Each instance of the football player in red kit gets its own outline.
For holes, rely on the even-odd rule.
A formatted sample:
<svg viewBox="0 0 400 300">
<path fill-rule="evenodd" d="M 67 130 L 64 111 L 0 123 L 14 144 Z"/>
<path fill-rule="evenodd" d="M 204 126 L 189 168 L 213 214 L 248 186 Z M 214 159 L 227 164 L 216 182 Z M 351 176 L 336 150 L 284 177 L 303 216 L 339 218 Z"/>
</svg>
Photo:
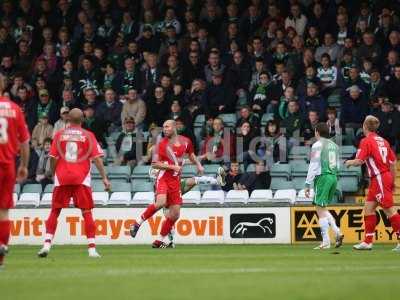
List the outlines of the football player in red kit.
<svg viewBox="0 0 400 300">
<path fill-rule="evenodd" d="M 50 251 L 52 240 L 56 230 L 57 224 L 57 220 L 62 208 L 68 208 L 72 198 L 75 207 L 81 209 L 84 222 L 86 235 L 88 240 L 88 251 L 90 257 L 100 257 L 95 248 L 95 225 L 92 214 L 92 209 L 94 205 L 92 196 L 90 170 L 92 160 L 101 175 L 106 190 L 110 190 L 110 183 L 106 175 L 102 158 L 103 152 L 95 138 L 94 134 L 82 128 L 83 114 L 81 110 L 77 109 L 72 109 L 69 113 L 69 118 L 70 126 L 57 132 L 54 137 L 49 154 L 51 167 L 54 173 L 54 188 L 52 196 L 52 207 L 49 217 L 46 222 L 46 235 L 44 244 L 42 248 L 38 253 L 38 257 L 46 257 Z"/>
<path fill-rule="evenodd" d="M 188 155 L 189 160 L 196 165 L 199 173 L 203 173 L 204 169 L 194 153 L 192 142 L 187 138 L 177 134 L 175 121 L 171 120 L 166 120 L 163 125 L 164 138 L 159 141 L 153 158 L 152 167 L 160 170 L 157 176 L 155 187 L 156 189 L 156 202 L 149 205 L 137 223 L 132 226 L 130 232 L 132 237 L 135 237 L 142 223 L 151 217 L 160 209 L 164 207 L 168 208 L 168 212 L 165 220 L 162 225 L 160 235 L 153 243 L 153 248 L 164 248 L 168 247 L 168 235 L 176 222 L 179 218 L 180 214 L 180 208 L 182 204 L 181 185 L 180 180 L 183 160 L 185 155 Z"/>
<path fill-rule="evenodd" d="M 27 178 L 28 172 L 27 168 L 29 159 L 29 141 L 30 137 L 25 120 L 25 118 L 19 106 L 5 97 L 0 96 L 0 267 L 3 267 L 4 258 L 8 250 L 8 245 L 10 234 L 11 223 L 8 216 L 9 209 L 13 208 L 14 204 L 13 199 L 14 186 L 16 181 L 22 182 Z M 20 152 L 20 162 L 16 175 L 15 166 L 16 154 Z M 0 78 L 0 91 L 4 90 L 1 87 L 4 87 L 4 78 Z"/>
<path fill-rule="evenodd" d="M 364 214 L 365 236 L 363 242 L 354 246 L 354 250 L 371 250 L 377 221 L 376 212 L 377 205 L 380 205 L 388 218 L 395 233 L 399 238 L 400 232 L 400 217 L 393 205 L 393 199 L 396 157 L 388 142 L 376 133 L 380 124 L 378 119 L 373 116 L 367 116 L 363 125 L 363 130 L 365 137 L 361 141 L 355 159 L 346 161 L 346 166 L 359 166 L 365 163 L 367 167 L 370 179 L 370 184 L 368 193 L 364 208 Z M 400 251 L 400 244 L 398 244 L 394 251 Z"/>
</svg>

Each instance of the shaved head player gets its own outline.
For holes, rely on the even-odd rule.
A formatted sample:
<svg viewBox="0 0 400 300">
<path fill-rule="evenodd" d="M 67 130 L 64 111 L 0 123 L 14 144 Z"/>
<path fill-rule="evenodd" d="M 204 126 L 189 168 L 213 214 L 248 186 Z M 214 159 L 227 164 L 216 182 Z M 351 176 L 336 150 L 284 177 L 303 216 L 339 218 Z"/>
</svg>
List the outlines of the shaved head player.
<svg viewBox="0 0 400 300">
<path fill-rule="evenodd" d="M 180 210 L 182 203 L 181 184 L 180 180 L 182 168 L 182 163 L 185 155 L 188 155 L 189 160 L 196 166 L 199 173 L 203 173 L 204 169 L 194 153 L 192 142 L 187 138 L 177 134 L 175 121 L 171 120 L 166 120 L 163 125 L 163 129 L 164 137 L 157 144 L 155 154 L 153 158 L 152 167 L 159 170 L 156 181 L 156 200 L 154 204 L 150 204 L 142 215 L 139 221 L 130 228 L 132 238 L 136 236 L 141 224 L 155 214 L 160 208 L 168 208 L 165 221 L 163 223 L 159 237 L 153 243 L 153 248 L 166 248 L 168 245 L 168 235 L 171 231 L 175 223 L 179 218 L 180 214 Z"/>
<path fill-rule="evenodd" d="M 102 158 L 104 154 L 93 133 L 82 128 L 83 114 L 80 109 L 74 108 L 69 113 L 69 118 L 70 126 L 57 132 L 54 137 L 49 155 L 51 167 L 54 174 L 54 188 L 52 196 L 52 207 L 49 217 L 46 222 L 46 235 L 43 247 L 38 253 L 38 257 L 46 257 L 50 251 L 52 240 L 56 230 L 58 217 L 63 207 L 68 208 L 72 197 L 75 206 L 81 210 L 84 221 L 85 230 L 88 241 L 88 247 L 89 257 L 100 257 L 95 247 L 95 225 L 92 214 L 92 209 L 94 206 L 92 195 L 90 171 L 92 160 L 101 175 L 106 190 L 110 190 L 110 183 L 106 175 Z"/>
</svg>

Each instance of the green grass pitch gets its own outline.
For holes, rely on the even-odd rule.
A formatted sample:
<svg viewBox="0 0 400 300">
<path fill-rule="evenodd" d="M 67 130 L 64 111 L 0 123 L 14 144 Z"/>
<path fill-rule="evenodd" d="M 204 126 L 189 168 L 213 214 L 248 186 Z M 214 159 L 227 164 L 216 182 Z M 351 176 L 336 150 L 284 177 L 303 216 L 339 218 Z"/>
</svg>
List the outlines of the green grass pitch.
<svg viewBox="0 0 400 300">
<path fill-rule="evenodd" d="M 40 259 L 35 256 L 39 247 L 25 246 L 12 246 L 6 261 L 6 266 L 0 273 L 0 300 L 32 299 L 51 300 L 110 299 L 114 300 L 127 299 L 186 299 L 218 300 L 247 299 L 350 299 L 399 299 L 398 290 L 400 275 L 400 254 L 391 251 L 391 245 L 375 245 L 374 250 L 367 252 L 354 252 L 348 244 L 335 254 L 334 250 L 322 251 L 311 250 L 313 245 L 292 246 L 288 245 L 216 245 L 198 246 L 178 245 L 176 249 L 152 249 L 148 246 L 99 246 L 98 250 L 104 256 L 100 259 L 88 259 L 86 248 L 82 246 L 55 246 L 47 259 Z"/>
</svg>

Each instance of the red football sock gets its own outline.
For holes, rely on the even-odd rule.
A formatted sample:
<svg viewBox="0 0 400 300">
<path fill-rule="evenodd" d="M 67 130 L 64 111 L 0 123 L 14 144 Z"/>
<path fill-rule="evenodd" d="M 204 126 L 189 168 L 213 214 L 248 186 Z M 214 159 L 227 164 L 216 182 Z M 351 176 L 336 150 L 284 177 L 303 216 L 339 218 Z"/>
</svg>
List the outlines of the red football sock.
<svg viewBox="0 0 400 300">
<path fill-rule="evenodd" d="M 57 221 L 61 211 L 61 208 L 52 208 L 49 216 L 45 224 L 46 228 L 46 238 L 45 242 L 47 243 L 51 243 L 52 239 L 52 236 L 55 234 L 57 226 L 58 221 Z"/>
<path fill-rule="evenodd" d="M 364 242 L 368 243 L 368 244 L 372 243 L 374 238 L 375 232 L 376 222 L 377 224 L 377 218 L 375 214 L 371 215 L 364 216 L 365 232 Z"/>
<path fill-rule="evenodd" d="M 95 223 L 93 219 L 92 213 L 91 211 L 87 211 L 82 213 L 84 220 L 85 230 L 88 242 L 88 247 L 90 248 L 94 248 L 95 246 L 95 232 L 96 228 Z"/>
<path fill-rule="evenodd" d="M 1 221 L 0 222 L 0 244 L 5 245 L 7 246 L 9 241 L 10 234 L 11 224 L 10 220 L 3 220 Z"/>
<path fill-rule="evenodd" d="M 398 213 L 389 218 L 389 220 L 393 229 L 397 236 L 397 238 L 400 238 L 400 216 Z"/>
<path fill-rule="evenodd" d="M 164 237 L 168 235 L 173 227 L 175 223 L 176 222 L 167 217 L 165 221 L 163 223 L 161 228 L 160 235 Z"/>
<path fill-rule="evenodd" d="M 11 224 L 10 220 L 4 220 L 0 221 L 0 245 L 4 245 L 7 246 L 9 241 Z M 4 256 L 0 256 L 0 265 L 3 264 Z"/>
<path fill-rule="evenodd" d="M 154 215 L 158 210 L 155 205 L 156 204 L 150 204 L 146 209 L 141 216 L 142 220 L 145 221 Z"/>
</svg>

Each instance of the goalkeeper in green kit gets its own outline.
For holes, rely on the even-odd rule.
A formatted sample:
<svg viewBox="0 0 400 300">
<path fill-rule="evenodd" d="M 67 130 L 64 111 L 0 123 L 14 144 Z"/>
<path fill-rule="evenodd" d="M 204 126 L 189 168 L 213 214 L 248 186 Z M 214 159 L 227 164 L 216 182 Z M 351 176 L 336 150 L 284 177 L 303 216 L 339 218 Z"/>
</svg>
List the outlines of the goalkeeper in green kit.
<svg viewBox="0 0 400 300">
<path fill-rule="evenodd" d="M 339 146 L 329 139 L 329 129 L 326 123 L 318 123 L 315 128 L 315 136 L 317 140 L 312 146 L 311 153 L 310 163 L 305 185 L 305 193 L 306 197 L 310 197 L 310 188 L 313 182 L 314 184 L 314 191 L 315 193 L 313 203 L 316 207 L 316 211 L 319 218 L 319 222 L 322 238 L 322 243 L 313 249 L 319 250 L 330 249 L 329 227 L 331 227 L 335 234 L 336 238 L 335 247 L 337 248 L 341 246 L 344 238 L 333 217 L 327 208 L 327 207 L 332 201 L 336 193 L 338 169 L 339 169 Z"/>
</svg>

